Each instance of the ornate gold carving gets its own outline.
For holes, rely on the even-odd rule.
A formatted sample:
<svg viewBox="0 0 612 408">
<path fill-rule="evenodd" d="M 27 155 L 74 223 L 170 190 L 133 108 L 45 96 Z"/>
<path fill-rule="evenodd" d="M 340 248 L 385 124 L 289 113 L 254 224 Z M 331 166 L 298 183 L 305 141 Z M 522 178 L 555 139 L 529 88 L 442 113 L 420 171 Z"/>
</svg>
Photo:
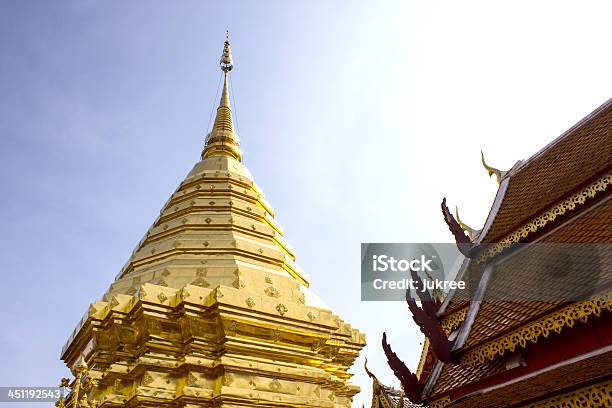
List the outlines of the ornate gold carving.
<svg viewBox="0 0 612 408">
<path fill-rule="evenodd" d="M 424 367 L 427 360 L 427 355 L 428 357 L 430 345 L 429 338 L 425 337 L 418 366 L 416 371 L 415 374 L 416 375 L 418 379 L 420 379 Z"/>
<path fill-rule="evenodd" d="M 276 306 L 276 309 L 281 316 L 284 316 L 287 312 L 288 311 L 287 307 L 283 304 L 281 303 Z"/>
<path fill-rule="evenodd" d="M 461 325 L 464 320 L 467 313 L 468 308 L 465 307 L 455 312 L 450 315 L 443 318 L 441 324 L 444 330 L 447 335 L 451 333 L 454 330 Z"/>
<path fill-rule="evenodd" d="M 154 379 L 149 372 L 146 372 L 143 377 L 142 382 L 143 384 L 147 386 L 153 382 L 154 380 Z"/>
<path fill-rule="evenodd" d="M 236 321 L 232 320 L 228 321 L 223 321 L 223 325 L 225 330 L 225 333 L 231 336 L 235 335 L 237 331 L 238 327 L 238 325 Z"/>
<path fill-rule="evenodd" d="M 197 384 L 198 380 L 196 376 L 192 373 L 190 372 L 188 375 L 188 379 L 187 383 L 189 387 L 195 387 L 199 384 Z"/>
<path fill-rule="evenodd" d="M 148 294 L 144 288 L 145 287 L 140 287 L 138 291 L 138 296 L 139 300 L 142 300 L 146 298 Z"/>
<path fill-rule="evenodd" d="M 227 373 L 226 373 L 223 379 L 223 384 L 227 386 L 229 386 L 231 385 L 233 381 L 233 377 L 231 374 Z"/>
<path fill-rule="evenodd" d="M 119 305 L 119 302 L 115 296 L 114 295 L 111 301 L 110 306 L 112 308 L 113 308 Z"/>
<path fill-rule="evenodd" d="M 608 173 L 578 192 L 566 199 L 559 202 L 547 211 L 519 228 L 507 236 L 498 243 L 489 247 L 477 256 L 477 262 L 481 263 L 492 257 L 513 244 L 517 243 L 522 239 L 553 221 L 558 217 L 564 215 L 568 212 L 574 210 L 586 202 L 587 199 L 594 198 L 597 194 L 605 191 L 612 182 L 612 173 Z"/>
<path fill-rule="evenodd" d="M 160 292 L 157 297 L 161 303 L 164 303 L 168 298 L 165 294 L 164 292 Z"/>
<path fill-rule="evenodd" d="M 309 311 L 307 315 L 307 317 L 311 320 L 309 321 L 314 321 L 316 319 L 316 315 L 311 311 Z"/>
<path fill-rule="evenodd" d="M 535 343 L 542 337 L 546 338 L 552 333 L 560 333 L 565 327 L 572 327 L 579 321 L 586 322 L 591 315 L 600 316 L 601 312 L 605 310 L 612 311 L 612 295 L 610 293 L 594 299 L 575 303 L 561 309 L 520 327 L 512 332 L 465 352 L 460 358 L 461 364 L 474 365 L 479 365 L 498 356 L 504 355 L 506 351 L 513 352 L 517 346 L 524 349 L 528 342 Z"/>
<path fill-rule="evenodd" d="M 429 403 L 428 407 L 431 408 L 442 408 L 448 406 L 451 402 L 450 396 L 446 396 Z"/>
<path fill-rule="evenodd" d="M 250 297 L 246 299 L 246 303 L 249 308 L 253 308 L 255 305 L 255 301 Z"/>
<path fill-rule="evenodd" d="M 280 382 L 276 379 L 273 379 L 269 385 L 270 390 L 277 393 L 278 392 L 281 390 L 282 386 Z"/>
<path fill-rule="evenodd" d="M 325 339 L 317 338 L 312 344 L 310 349 L 316 352 L 320 351 L 324 346 L 326 342 Z"/>
<path fill-rule="evenodd" d="M 263 291 L 269 296 L 274 298 L 278 298 L 282 295 L 280 293 L 275 287 L 271 286 L 267 288 Z"/>
<path fill-rule="evenodd" d="M 567 393 L 553 397 L 548 398 L 548 399 L 527 405 L 523 408 L 556 408 L 579 407 L 609 407 L 612 400 L 612 379 L 604 382 L 586 387 Z"/>
<path fill-rule="evenodd" d="M 272 329 L 270 333 L 271 333 L 271 337 L 272 341 L 276 342 L 280 341 L 280 340 L 282 336 L 280 331 L 275 329 Z"/>
</svg>

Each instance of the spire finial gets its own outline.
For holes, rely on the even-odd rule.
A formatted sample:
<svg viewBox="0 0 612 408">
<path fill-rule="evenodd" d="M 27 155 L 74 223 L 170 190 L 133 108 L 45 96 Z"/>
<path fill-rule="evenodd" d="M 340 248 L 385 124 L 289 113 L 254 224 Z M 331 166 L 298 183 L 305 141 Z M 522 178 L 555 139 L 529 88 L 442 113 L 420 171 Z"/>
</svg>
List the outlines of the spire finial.
<svg viewBox="0 0 612 408">
<path fill-rule="evenodd" d="M 222 71 L 227 74 L 229 72 L 233 69 L 233 60 L 231 50 L 231 46 L 229 40 L 229 30 L 226 30 L 226 37 L 222 54 L 220 62 L 220 66 Z"/>
<path fill-rule="evenodd" d="M 214 156 L 228 156 L 241 161 L 242 154 L 240 150 L 238 136 L 234 131 L 228 84 L 229 80 L 229 74 L 233 67 L 233 61 L 229 39 L 229 31 L 226 31 L 226 37 L 220 61 L 220 67 L 223 72 L 224 79 L 223 88 L 219 105 L 211 132 L 207 135 L 205 148 L 202 154 L 202 158 Z"/>
</svg>

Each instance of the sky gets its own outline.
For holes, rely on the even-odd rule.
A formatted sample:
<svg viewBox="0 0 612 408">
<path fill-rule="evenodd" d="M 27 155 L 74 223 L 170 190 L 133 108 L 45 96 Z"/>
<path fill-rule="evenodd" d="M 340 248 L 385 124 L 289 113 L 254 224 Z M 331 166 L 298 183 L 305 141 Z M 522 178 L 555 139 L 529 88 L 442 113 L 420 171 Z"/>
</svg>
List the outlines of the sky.
<svg viewBox="0 0 612 408">
<path fill-rule="evenodd" d="M 403 302 L 360 302 L 360 242 L 451 242 L 438 206 L 443 197 L 460 208 L 464 222 L 478 229 L 483 225 L 498 186 L 480 166 L 481 148 L 490 164 L 504 170 L 532 155 L 612 96 L 611 1 L 340 1 L 94 1 L 0 0 L 0 154 L 2 295 L 0 299 L 0 386 L 51 386 L 68 373 L 59 358 L 61 347 L 91 302 L 100 298 L 174 189 L 198 159 L 208 127 L 220 76 L 218 65 L 225 30 L 230 29 L 235 64 L 233 83 L 236 117 L 246 164 L 271 203 L 302 268 L 312 277 L 311 289 L 344 319 L 367 334 L 368 342 L 352 371 L 362 389 L 353 406 L 369 405 L 371 385 L 362 368 L 366 356 L 370 367 L 385 384 L 398 385 L 379 347 L 383 330 L 396 351 L 414 370 L 420 357 L 422 339 Z"/>
</svg>

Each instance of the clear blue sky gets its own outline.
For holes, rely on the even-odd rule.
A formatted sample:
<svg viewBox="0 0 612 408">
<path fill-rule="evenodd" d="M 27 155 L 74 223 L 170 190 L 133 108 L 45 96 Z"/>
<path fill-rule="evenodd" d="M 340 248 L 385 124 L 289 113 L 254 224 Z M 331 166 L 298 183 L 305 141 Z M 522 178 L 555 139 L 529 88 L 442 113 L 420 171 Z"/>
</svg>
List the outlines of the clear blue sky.
<svg viewBox="0 0 612 408">
<path fill-rule="evenodd" d="M 610 2 L 516 1 L 267 1 L 247 2 L 91 1 L 1 0 L 0 5 L 0 151 L 2 295 L 0 299 L 0 385 L 54 385 L 66 371 L 58 357 L 62 345 L 90 303 L 101 296 L 174 189 L 199 157 L 219 77 L 218 62 L 225 29 L 230 28 L 236 66 L 233 76 L 238 122 L 247 164 L 274 207 L 303 268 L 313 277 L 312 289 L 335 311 L 368 334 L 369 346 L 364 350 L 374 371 L 388 384 L 397 384 L 382 357 L 379 345 L 381 330 L 387 330 L 394 347 L 413 368 L 418 360 L 421 340 L 403 304 L 359 302 L 359 242 L 443 242 L 451 239 L 439 212 L 439 202 L 445 194 L 451 205 L 459 204 L 466 222 L 480 229 L 497 189 L 478 164 L 480 148 L 502 170 L 530 156 L 612 95 Z M 369 397 L 370 383 L 364 375 L 361 358 L 354 371 L 363 391 L 355 406 Z"/>
</svg>

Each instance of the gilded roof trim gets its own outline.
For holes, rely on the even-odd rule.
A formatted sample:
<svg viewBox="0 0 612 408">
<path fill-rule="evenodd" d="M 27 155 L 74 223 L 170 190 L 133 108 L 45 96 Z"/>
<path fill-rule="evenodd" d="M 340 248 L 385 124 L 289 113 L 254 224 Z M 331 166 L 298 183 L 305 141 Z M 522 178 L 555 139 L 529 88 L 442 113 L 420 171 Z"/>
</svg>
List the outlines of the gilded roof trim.
<svg viewBox="0 0 612 408">
<path fill-rule="evenodd" d="M 518 242 L 554 221 L 559 217 L 582 206 L 588 200 L 606 191 L 612 183 L 612 171 L 604 175 L 581 190 L 562 200 L 537 217 L 526 223 L 508 235 L 498 243 L 488 248 L 477 257 L 477 262 L 482 263 L 486 261 L 512 245 Z"/>
<path fill-rule="evenodd" d="M 449 396 L 445 396 L 441 398 L 431 402 L 428 404 L 429 408 L 443 408 L 451 404 L 451 400 Z"/>
<path fill-rule="evenodd" d="M 426 336 L 425 339 L 418 366 L 415 374 L 417 378 L 417 379 L 421 380 L 421 377 L 425 363 L 427 359 L 427 357 L 430 351 L 430 344 L 429 340 Z"/>
<path fill-rule="evenodd" d="M 482 364 L 487 361 L 503 355 L 508 351 L 513 352 L 517 347 L 524 348 L 530 343 L 537 343 L 541 338 L 545 338 L 554 333 L 559 334 L 563 329 L 572 327 L 578 322 L 586 322 L 590 317 L 595 316 L 599 317 L 604 310 L 612 311 L 612 292 L 600 296 L 594 299 L 574 303 L 542 317 L 502 336 L 466 351 L 460 357 L 461 364 L 472 365 Z"/>
<path fill-rule="evenodd" d="M 549 408 L 580 407 L 603 407 L 611 401 L 612 397 L 612 378 L 605 381 L 578 389 L 570 392 L 548 398 L 525 406 L 524 408 Z"/>
</svg>

